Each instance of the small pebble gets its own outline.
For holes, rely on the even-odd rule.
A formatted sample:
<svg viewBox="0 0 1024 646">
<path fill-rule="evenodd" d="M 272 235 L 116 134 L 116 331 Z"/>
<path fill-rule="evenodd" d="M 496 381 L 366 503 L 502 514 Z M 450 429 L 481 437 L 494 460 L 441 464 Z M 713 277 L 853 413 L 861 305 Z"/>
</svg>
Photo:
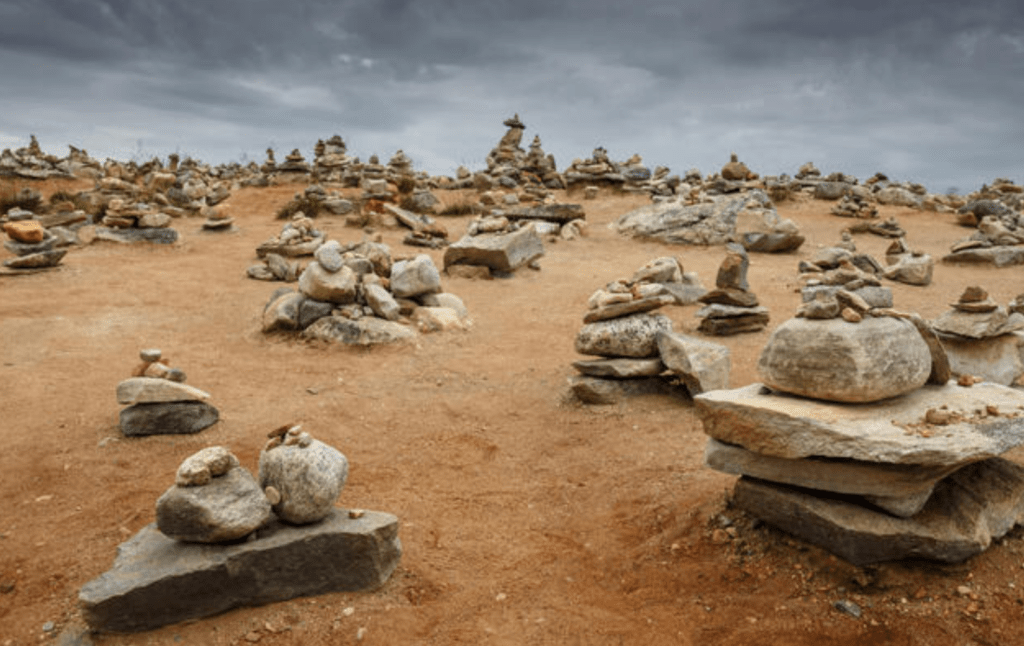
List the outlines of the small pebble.
<svg viewBox="0 0 1024 646">
<path fill-rule="evenodd" d="M 184 383 L 186 380 L 186 375 L 181 369 L 177 368 L 172 368 L 168 370 L 165 378 L 171 381 L 179 383 Z"/>
<path fill-rule="evenodd" d="M 357 630 L 356 637 L 356 641 L 362 641 L 365 637 L 367 633 L 367 628 L 361 627 Z"/>
<path fill-rule="evenodd" d="M 45 632 L 49 633 L 55 631 L 55 625 L 53 621 L 48 621 L 43 624 L 42 629 Z"/>
<path fill-rule="evenodd" d="M 860 606 L 853 602 L 845 599 L 837 601 L 833 604 L 836 609 L 855 618 L 859 618 L 862 613 Z"/>
<path fill-rule="evenodd" d="M 161 360 L 162 353 L 160 349 L 151 348 L 141 350 L 139 355 L 142 360 L 148 362 L 155 362 Z"/>
<path fill-rule="evenodd" d="M 358 509 L 353 509 L 348 511 L 348 515 L 350 519 L 356 519 L 360 518 L 364 516 L 364 510 Z"/>
<path fill-rule="evenodd" d="M 267 486 L 264 491 L 267 498 L 271 505 L 277 505 L 281 500 L 281 495 L 279 491 L 272 486 Z"/>
</svg>

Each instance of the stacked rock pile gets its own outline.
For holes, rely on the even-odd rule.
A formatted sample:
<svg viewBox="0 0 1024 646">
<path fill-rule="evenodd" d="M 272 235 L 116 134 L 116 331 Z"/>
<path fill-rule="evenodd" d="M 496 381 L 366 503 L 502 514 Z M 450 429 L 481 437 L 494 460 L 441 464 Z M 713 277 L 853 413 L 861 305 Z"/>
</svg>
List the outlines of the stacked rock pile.
<svg viewBox="0 0 1024 646">
<path fill-rule="evenodd" d="M 170 226 L 173 221 L 171 216 L 144 202 L 130 203 L 118 197 L 107 202 L 106 213 L 101 221 L 103 226 L 96 228 L 96 235 L 99 239 L 125 243 L 144 241 L 162 244 L 170 244 L 178 240 L 178 232 Z"/>
<path fill-rule="evenodd" d="M 318 247 L 322 245 L 325 239 L 325 234 L 316 228 L 312 219 L 306 217 L 304 213 L 298 212 L 293 215 L 290 221 L 283 226 L 281 233 L 259 245 L 256 250 L 257 256 L 263 258 L 270 254 L 275 254 L 288 258 L 312 255 Z"/>
<path fill-rule="evenodd" d="M 225 446 L 207 447 L 185 459 L 178 468 L 173 485 L 156 501 L 156 520 L 119 548 L 114 568 L 84 586 L 80 593 L 84 617 L 93 630 L 125 632 L 151 629 L 171 623 L 213 615 L 238 606 L 259 604 L 336 591 L 352 591 L 382 585 L 397 566 L 401 553 L 396 518 L 390 514 L 353 509 L 341 510 L 334 508 L 348 477 L 349 461 L 340 451 L 311 437 L 297 425 L 286 425 L 268 434 L 270 440 L 260 454 L 258 481 Z"/>
<path fill-rule="evenodd" d="M 619 233 L 642 239 L 654 239 L 674 244 L 717 245 L 733 241 L 739 242 L 750 251 L 765 252 L 791 252 L 799 248 L 805 240 L 796 224 L 790 219 L 781 219 L 767 195 L 762 190 L 753 190 L 737 196 L 725 196 L 698 204 L 688 205 L 678 201 L 664 201 L 638 208 L 623 215 L 613 225 Z"/>
<path fill-rule="evenodd" d="M 4 242 L 4 247 L 18 256 L 4 261 L 3 265 L 12 270 L 27 271 L 50 268 L 59 264 L 66 253 L 67 249 L 55 249 L 58 242 L 57 236 L 46 230 L 31 212 L 12 209 L 7 215 L 8 221 L 3 224 L 3 230 L 10 239 Z M 19 219 L 23 217 L 34 219 Z"/>
<path fill-rule="evenodd" d="M 810 260 L 802 260 L 797 264 L 801 280 L 809 287 L 822 285 L 835 286 L 843 285 L 849 291 L 857 291 L 863 287 L 880 288 L 882 277 L 905 284 L 922 286 L 930 284 L 934 265 L 932 258 L 927 254 L 913 252 L 902 238 L 895 240 L 887 250 L 886 257 L 887 266 L 883 266 L 870 254 L 858 253 L 852 239 L 844 231 L 844 242 L 839 245 L 819 249 Z M 891 292 L 886 288 L 883 292 L 876 289 L 869 290 L 871 294 L 862 296 L 875 307 L 891 307 Z"/>
<path fill-rule="evenodd" d="M 1021 311 L 1020 296 L 1009 308 L 997 304 L 984 289 L 978 286 L 972 286 L 965 289 L 956 303 L 951 304 L 952 309 L 932 321 L 932 326 L 937 333 L 949 357 L 954 376 L 971 376 L 985 381 L 1006 385 L 1014 384 L 1024 373 L 1024 315 Z"/>
<path fill-rule="evenodd" d="M 874 219 L 878 217 L 878 210 L 876 206 L 869 201 L 865 196 L 846 191 L 837 203 L 831 208 L 830 212 L 834 215 L 842 217 L 862 219 Z"/>
<path fill-rule="evenodd" d="M 702 320 L 697 329 L 704 334 L 720 336 L 759 331 L 765 328 L 769 320 L 769 313 L 766 307 L 760 305 L 755 294 L 750 291 L 747 276 L 749 261 L 746 251 L 741 245 L 731 243 L 726 246 L 727 254 L 718 271 L 716 278 L 716 289 L 702 296 L 698 300 L 706 305 L 695 313 Z"/>
<path fill-rule="evenodd" d="M 167 360 L 158 349 L 145 349 L 140 352 L 141 364 L 132 372 L 132 377 L 121 382 L 117 388 L 117 400 L 119 404 L 128 406 L 120 411 L 120 430 L 127 436 L 141 436 L 159 434 L 191 434 L 199 432 L 217 422 L 219 418 L 219 410 L 204 401 L 211 395 L 203 391 L 185 384 L 186 376 L 180 369 L 170 367 Z"/>
<path fill-rule="evenodd" d="M 593 150 L 591 157 L 584 159 L 575 159 L 563 173 L 567 190 L 577 186 L 588 187 L 611 187 L 631 192 L 646 192 L 652 195 L 670 195 L 679 183 L 679 177 L 669 178 L 667 168 L 659 170 L 658 177 L 652 182 L 652 172 L 644 165 L 640 156 L 635 154 L 624 162 L 615 162 L 610 159 L 606 150 L 602 146 Z"/>
<path fill-rule="evenodd" d="M 435 218 L 425 212 L 413 212 L 391 204 L 383 204 L 383 211 L 389 215 L 400 225 L 411 230 L 403 240 L 403 244 L 437 249 L 448 245 L 448 232 L 446 228 L 438 223 Z"/>
<path fill-rule="evenodd" d="M 525 126 L 517 114 L 503 122 L 508 129 L 486 158 L 487 170 L 472 175 L 465 169 L 460 169 L 456 181 L 447 187 L 454 188 L 475 188 L 479 191 L 488 191 L 498 187 L 514 190 L 522 186 L 541 189 L 539 194 L 543 196 L 547 194 L 546 189 L 556 189 L 565 188 L 565 181 L 557 171 L 554 156 L 544 153 L 539 135 L 535 136 L 527 152 L 521 146 Z"/>
<path fill-rule="evenodd" d="M 299 277 L 298 292 L 284 287 L 274 292 L 262 315 L 262 327 L 265 332 L 302 330 L 304 337 L 352 345 L 374 345 L 410 339 L 415 336 L 417 328 L 423 332 L 468 328 L 471 324 L 465 306 L 457 296 L 442 291 L 439 273 L 431 258 L 425 254 L 393 262 L 387 245 L 366 241 L 344 246 L 332 239 L 317 249 L 314 260 L 308 264 Z"/>
<path fill-rule="evenodd" d="M 672 331 L 672 321 L 667 317 L 654 311 L 666 305 L 692 303 L 704 290 L 694 274 L 685 272 L 676 258 L 663 257 L 652 260 L 636 271 L 630 280 L 619 279 L 608 284 L 590 297 L 584 323 L 576 337 L 575 348 L 578 353 L 601 358 L 576 361 L 572 365 L 580 374 L 569 379 L 571 391 L 578 400 L 590 404 L 614 403 L 624 396 L 652 393 L 673 393 L 672 380 L 680 380 L 691 395 L 727 386 L 730 366 L 728 348 Z"/>
<path fill-rule="evenodd" d="M 959 385 L 952 383 L 942 347 L 920 317 L 873 309 L 857 323 L 838 318 L 795 318 L 776 328 L 760 356 L 758 368 L 763 383 L 696 396 L 695 403 L 709 439 L 705 457 L 709 467 L 739 476 L 732 502 L 737 507 L 792 534 L 819 545 L 857 565 L 916 556 L 955 563 L 978 553 L 1024 518 L 1024 467 L 995 457 L 1024 442 L 1024 393 L 995 384 Z M 849 295 L 839 294 L 840 305 Z"/>
<path fill-rule="evenodd" d="M 905 238 L 896 238 L 886 251 L 886 266 L 881 273 L 887 279 L 910 285 L 925 286 L 931 284 L 934 264 L 932 257 L 927 253 L 913 251 L 907 244 Z"/>
<path fill-rule="evenodd" d="M 29 146 L 14 150 L 4 149 L 0 154 L 0 177 L 16 177 L 30 179 L 41 179 L 69 177 L 100 178 L 103 174 L 101 163 L 90 157 L 86 151 L 70 146 L 68 157 L 60 158 L 43 152 L 35 136 L 31 134 Z"/>
<path fill-rule="evenodd" d="M 970 197 L 970 201 L 961 208 L 958 214 L 958 223 L 977 228 L 970 236 L 952 245 L 950 254 L 944 257 L 944 261 L 955 262 L 992 264 L 998 267 L 1024 264 L 1024 198 L 1019 187 L 1006 180 L 1001 180 L 1006 183 L 995 184 L 999 190 L 987 187 Z"/>
</svg>

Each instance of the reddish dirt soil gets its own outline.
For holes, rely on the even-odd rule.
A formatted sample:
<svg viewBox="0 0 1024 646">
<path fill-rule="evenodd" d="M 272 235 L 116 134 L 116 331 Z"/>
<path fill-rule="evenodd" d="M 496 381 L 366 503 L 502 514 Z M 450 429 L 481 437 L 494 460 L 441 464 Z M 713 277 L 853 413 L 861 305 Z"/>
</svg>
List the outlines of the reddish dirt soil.
<svg viewBox="0 0 1024 646">
<path fill-rule="evenodd" d="M 202 233 L 198 218 L 176 222 L 183 241 L 172 247 L 99 243 L 70 251 L 59 271 L 0 278 L 0 436 L 5 444 L 0 467 L 0 646 L 35 644 L 81 633 L 79 587 L 111 567 L 117 545 L 154 520 L 154 504 L 185 457 L 208 445 L 227 445 L 252 472 L 267 431 L 292 421 L 348 455 L 352 470 L 338 506 L 394 512 L 400 519 L 404 558 L 381 589 L 292 600 L 131 635 L 92 635 L 94 644 L 350 644 L 484 644 L 738 644 L 751 645 L 888 644 L 943 645 L 1024 643 L 1019 630 L 1024 608 L 1024 531 L 1016 530 L 981 555 L 958 566 L 909 561 L 859 569 L 728 508 L 733 478 L 702 466 L 704 436 L 689 399 L 651 396 L 603 407 L 583 407 L 565 398 L 575 335 L 591 292 L 658 256 L 674 254 L 712 286 L 723 249 L 678 247 L 620 238 L 605 225 L 647 199 L 614 194 L 587 203 L 588 237 L 549 245 L 540 271 L 525 269 L 506 280 L 444 279 L 444 287 L 464 299 L 475 323 L 471 331 L 421 336 L 415 344 L 362 351 L 261 334 L 258 315 L 276 285 L 245 278 L 256 245 L 280 231 L 273 214 L 297 189 L 288 186 L 238 191 L 220 208 L 236 218 L 237 233 Z M 128 376 L 143 347 L 159 347 L 222 412 L 221 422 L 197 435 L 124 439 L 117 427 L 116 383 Z M 756 358 L 774 326 L 791 317 L 798 304 L 796 264 L 820 246 L 833 244 L 849 221 L 828 214 L 831 202 L 780 204 L 780 213 L 798 222 L 808 240 L 796 255 L 751 255 L 750 284 L 773 318 L 765 332 L 716 339 L 732 349 L 732 387 L 756 381 Z M 928 288 L 892 284 L 897 308 L 935 318 L 969 285 L 983 285 L 1002 304 L 1024 290 L 1024 269 L 960 268 L 939 264 Z M 939 258 L 966 232 L 948 215 L 882 207 L 908 230 L 910 246 Z M 342 243 L 358 240 L 363 233 L 327 216 L 318 224 Z M 695 306 L 664 309 L 683 333 L 696 331 Z M 888 240 L 858 234 L 858 248 L 883 259 Z M 382 232 L 397 258 L 423 252 L 401 244 L 402 230 Z M 864 608 L 860 619 L 842 613 L 832 604 L 846 598 Z M 454 238 L 463 231 L 468 217 L 445 219 Z M 46 195 L 66 184 L 35 183 Z"/>
</svg>

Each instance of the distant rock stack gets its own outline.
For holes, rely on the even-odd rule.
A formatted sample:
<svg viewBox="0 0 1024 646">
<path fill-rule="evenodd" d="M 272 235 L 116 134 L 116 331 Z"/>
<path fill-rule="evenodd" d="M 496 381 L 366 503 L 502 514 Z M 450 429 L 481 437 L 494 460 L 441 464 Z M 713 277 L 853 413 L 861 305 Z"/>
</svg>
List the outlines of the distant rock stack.
<svg viewBox="0 0 1024 646">
<path fill-rule="evenodd" d="M 833 296 L 818 295 L 800 309 L 802 317 L 785 322 L 774 331 L 757 362 L 763 383 L 696 396 L 695 403 L 709 439 L 705 455 L 706 464 L 720 471 L 740 475 L 731 504 L 792 534 L 819 545 L 857 565 L 915 556 L 957 563 L 980 552 L 1024 519 L 1024 467 L 995 457 L 1024 442 L 1024 393 L 995 384 L 959 385 L 952 382 L 943 346 L 921 317 L 875 308 L 858 313 L 865 306 L 843 290 Z"/>
<path fill-rule="evenodd" d="M 888 279 L 910 285 L 925 286 L 931 284 L 934 264 L 932 257 L 926 253 L 911 251 L 904 238 L 899 238 L 891 244 L 886 253 L 887 266 L 883 271 L 883 276 Z"/>
<path fill-rule="evenodd" d="M 741 245 L 731 243 L 726 246 L 727 254 L 716 276 L 716 289 L 703 296 L 698 300 L 706 305 L 695 314 L 701 321 L 698 330 L 703 333 L 716 336 L 721 336 L 760 331 L 765 328 L 769 320 L 769 313 L 766 307 L 760 305 L 755 294 L 750 291 L 747 276 L 749 261 L 746 251 Z"/>
<path fill-rule="evenodd" d="M 32 213 L 13 209 L 7 214 L 8 220 L 12 217 L 21 218 L 23 213 L 30 219 L 21 219 L 5 222 L 2 228 L 10 239 L 4 242 L 4 247 L 15 254 L 17 258 L 5 260 L 2 265 L 12 270 L 27 271 L 45 269 L 57 266 L 66 253 L 67 249 L 56 249 L 58 237 L 44 228 L 39 220 L 35 219 Z"/>
<path fill-rule="evenodd" d="M 196 434 L 219 420 L 219 410 L 204 401 L 211 395 L 203 391 L 185 384 L 185 374 L 179 369 L 170 367 L 159 349 L 145 349 L 140 352 L 142 363 L 132 372 L 133 376 L 117 386 L 117 399 L 119 404 L 128 406 L 120 411 L 120 430 L 127 436 L 142 436 L 160 434 Z"/>
<path fill-rule="evenodd" d="M 723 346 L 674 332 L 670 318 L 653 312 L 666 305 L 691 303 L 705 291 L 694 274 L 684 273 L 677 259 L 663 256 L 651 261 L 637 271 L 631 279 L 614 281 L 590 296 L 583 326 L 576 336 L 575 347 L 578 353 L 600 358 L 576 361 L 572 365 L 580 374 L 569 379 L 571 392 L 579 401 L 589 404 L 611 404 L 626 396 L 655 393 L 673 394 L 672 380 L 680 380 L 691 395 L 727 387 L 730 367 L 729 350 Z"/>
<path fill-rule="evenodd" d="M 122 243 L 147 242 L 162 244 L 172 244 L 178 240 L 178 232 L 172 227 L 173 217 L 146 203 L 140 202 L 130 203 L 118 197 L 107 202 L 106 214 L 102 219 L 103 226 L 96 229 L 96 235 L 98 239 Z"/>
<path fill-rule="evenodd" d="M 1024 313 L 1021 313 L 1020 298 L 1008 308 L 997 304 L 982 287 L 975 286 L 967 287 L 956 303 L 951 304 L 952 309 L 935 319 L 932 323 L 949 357 L 954 376 L 968 376 L 1003 385 L 1013 385 L 1024 373 Z"/>
<path fill-rule="evenodd" d="M 544 254 L 543 241 L 537 230 L 537 224 L 529 221 L 515 222 L 504 216 L 496 217 L 481 217 L 470 223 L 464 236 L 447 247 L 443 259 L 445 272 L 451 275 L 457 274 L 461 268 L 472 266 L 482 268 L 485 277 L 510 275 L 523 266 L 538 267 L 537 262 Z"/>
<path fill-rule="evenodd" d="M 315 251 L 315 259 L 305 267 L 298 279 L 298 292 L 288 288 L 276 290 L 262 312 L 263 332 L 301 331 L 304 337 L 349 345 L 367 346 L 411 340 L 419 332 L 469 329 L 472 324 L 466 307 L 456 295 L 443 292 L 439 272 L 430 257 L 424 254 L 393 262 L 387 245 L 368 241 L 345 245 L 331 239 Z"/>
<path fill-rule="evenodd" d="M 293 215 L 292 219 L 283 226 L 280 234 L 259 245 L 255 251 L 261 259 L 269 254 L 275 254 L 285 257 L 295 257 L 312 255 L 315 251 L 325 240 L 325 234 L 316 228 L 314 222 L 299 211 Z"/>
<path fill-rule="evenodd" d="M 1008 180 L 1002 179 L 967 197 L 968 201 L 958 210 L 957 221 L 962 225 L 977 228 L 969 237 L 952 245 L 950 253 L 942 261 L 954 263 L 989 264 L 1000 267 L 1024 264 L 1024 189 Z"/>
</svg>

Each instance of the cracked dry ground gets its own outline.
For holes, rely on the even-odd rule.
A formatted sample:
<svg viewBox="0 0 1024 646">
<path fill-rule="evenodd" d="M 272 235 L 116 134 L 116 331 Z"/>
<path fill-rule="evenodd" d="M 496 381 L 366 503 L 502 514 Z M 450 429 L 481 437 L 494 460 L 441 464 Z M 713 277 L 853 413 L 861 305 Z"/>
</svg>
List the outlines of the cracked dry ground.
<svg viewBox="0 0 1024 646">
<path fill-rule="evenodd" d="M 259 312 L 276 285 L 245 279 L 256 245 L 281 230 L 273 214 L 297 187 L 238 190 L 220 209 L 235 217 L 239 232 L 200 234 L 200 218 L 176 222 L 184 241 L 171 248 L 98 243 L 69 253 L 60 271 L 0 279 L 0 435 L 0 646 L 43 643 L 80 629 L 77 590 L 111 566 L 117 545 L 154 520 L 154 501 L 171 483 L 181 460 L 206 445 L 226 445 L 253 471 L 266 431 L 293 420 L 345 453 L 353 466 L 339 505 L 387 511 L 400 517 L 404 557 L 393 577 L 380 590 L 292 600 L 138 634 L 92 636 L 100 644 L 364 644 L 1017 644 L 1024 607 L 1024 531 L 1016 530 L 976 559 L 954 566 L 912 561 L 859 569 L 735 512 L 727 504 L 733 478 L 702 467 L 704 437 L 689 400 L 650 396 L 607 407 L 582 407 L 563 400 L 576 334 L 591 291 L 660 255 L 674 254 L 712 285 L 723 249 L 675 247 L 620 238 L 604 225 L 647 200 L 633 196 L 609 196 L 586 204 L 591 233 L 584 239 L 549 245 L 540 271 L 523 270 L 509 280 L 444 279 L 445 288 L 464 299 L 476 324 L 470 332 L 422 336 L 415 345 L 368 350 L 318 346 L 259 332 Z M 196 436 L 120 439 L 114 388 L 133 368 L 142 347 L 159 347 L 221 411 L 222 421 Z M 828 214 L 829 201 L 780 205 L 780 215 L 796 220 L 809 240 L 796 255 L 751 255 L 750 284 L 773 315 L 768 331 L 719 340 L 732 350 L 734 387 L 756 381 L 755 361 L 771 330 L 797 309 L 796 264 L 821 245 L 833 244 L 848 221 Z M 1024 269 L 957 268 L 939 264 L 931 287 L 893 285 L 896 307 L 934 318 L 970 284 L 982 285 L 1002 304 L 1022 291 Z M 938 257 L 966 233 L 947 215 L 882 207 L 881 217 L 898 216 L 912 247 Z M 694 332 L 696 306 L 664 308 L 679 331 Z M 362 234 L 329 217 L 317 222 L 332 238 L 352 242 Z M 858 234 L 858 248 L 883 258 L 887 240 Z M 401 244 L 402 231 L 384 231 L 396 257 L 421 252 Z M 834 609 L 844 599 L 864 609 L 859 619 Z M 453 236 L 465 229 L 465 217 L 444 220 Z M 69 183 L 35 184 L 47 194 Z"/>
</svg>

